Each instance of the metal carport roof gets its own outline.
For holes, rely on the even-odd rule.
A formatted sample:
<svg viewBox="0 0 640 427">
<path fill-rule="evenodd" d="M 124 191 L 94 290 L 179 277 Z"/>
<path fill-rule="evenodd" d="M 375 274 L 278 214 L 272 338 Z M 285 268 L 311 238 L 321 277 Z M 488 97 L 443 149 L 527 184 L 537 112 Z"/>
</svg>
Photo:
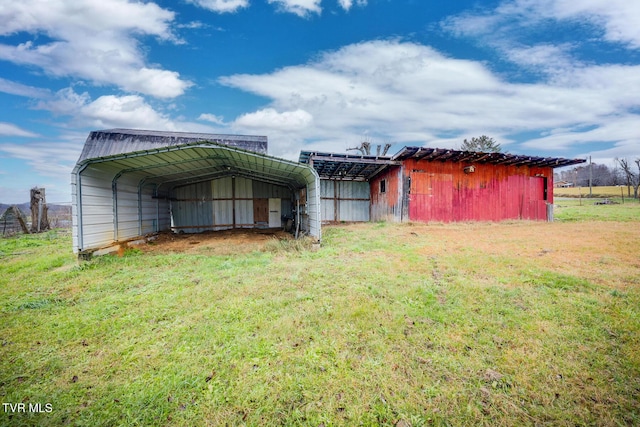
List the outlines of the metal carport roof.
<svg viewBox="0 0 640 427">
<path fill-rule="evenodd" d="M 212 142 L 200 141 L 194 143 L 85 159 L 77 163 L 74 173 L 78 173 L 89 164 L 107 163 L 112 167 L 116 167 L 119 171 L 114 179 L 114 183 L 124 174 L 136 172 L 144 174 L 146 183 L 154 183 L 163 189 L 205 180 L 214 179 L 221 176 L 236 175 L 267 181 L 294 189 L 303 187 L 313 181 L 317 175 L 313 169 L 306 165 Z"/>
</svg>

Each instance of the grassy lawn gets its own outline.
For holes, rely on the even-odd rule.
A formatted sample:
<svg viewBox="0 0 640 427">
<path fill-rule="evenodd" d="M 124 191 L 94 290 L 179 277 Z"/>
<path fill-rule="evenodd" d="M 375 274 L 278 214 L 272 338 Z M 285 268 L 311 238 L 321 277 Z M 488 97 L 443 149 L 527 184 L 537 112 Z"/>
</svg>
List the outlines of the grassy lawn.
<svg viewBox="0 0 640 427">
<path fill-rule="evenodd" d="M 640 425 L 640 205 L 627 214 L 624 205 L 597 206 L 613 215 L 606 221 L 591 211 L 594 205 L 557 207 L 555 223 L 526 222 L 449 224 L 398 224 L 378 223 L 325 227 L 322 247 L 315 252 L 288 241 L 273 241 L 251 252 L 232 255 L 209 254 L 206 247 L 193 253 L 128 251 L 122 257 L 104 256 L 78 265 L 70 249 L 71 237 L 62 232 L 0 240 L 0 393 L 4 403 L 51 404 L 48 413 L 0 413 L 0 425 L 160 426 L 231 425 L 387 425 L 391 426 Z"/>
<path fill-rule="evenodd" d="M 640 204 L 638 200 L 630 199 L 625 199 L 624 204 L 621 198 L 611 197 L 605 199 L 614 203 L 612 204 L 597 204 L 606 200 L 602 198 L 572 198 L 554 197 L 554 219 L 558 221 L 585 221 L 596 220 L 601 221 L 636 222 L 640 222 Z"/>
</svg>

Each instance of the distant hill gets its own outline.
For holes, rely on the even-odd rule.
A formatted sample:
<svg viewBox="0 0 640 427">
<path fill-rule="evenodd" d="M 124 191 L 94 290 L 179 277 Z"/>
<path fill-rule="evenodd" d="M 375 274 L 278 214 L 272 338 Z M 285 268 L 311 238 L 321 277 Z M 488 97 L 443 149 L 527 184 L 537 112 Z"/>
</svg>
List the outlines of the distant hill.
<svg viewBox="0 0 640 427">
<path fill-rule="evenodd" d="M 71 212 L 72 210 L 70 205 L 48 204 L 48 217 L 51 228 L 66 228 L 71 227 Z M 16 204 L 24 216 L 28 226 L 30 227 L 31 223 L 31 212 L 29 203 L 24 203 L 20 204 Z M 10 204 L 0 203 L 0 216 L 10 207 L 15 205 Z"/>
<path fill-rule="evenodd" d="M 49 211 L 49 215 L 67 214 L 70 215 L 71 213 L 71 205 L 47 204 Z M 30 214 L 30 203 L 24 203 L 20 204 L 15 204 L 21 210 L 24 215 L 29 216 Z M 0 203 L 0 215 L 8 208 L 14 204 L 10 204 Z"/>
<path fill-rule="evenodd" d="M 30 203 L 26 202 L 28 203 L 16 204 L 15 204 L 22 212 L 23 214 L 28 215 L 30 212 Z M 0 203 L 0 214 L 4 212 L 5 210 L 11 206 L 14 206 L 14 204 L 10 204 Z"/>
</svg>

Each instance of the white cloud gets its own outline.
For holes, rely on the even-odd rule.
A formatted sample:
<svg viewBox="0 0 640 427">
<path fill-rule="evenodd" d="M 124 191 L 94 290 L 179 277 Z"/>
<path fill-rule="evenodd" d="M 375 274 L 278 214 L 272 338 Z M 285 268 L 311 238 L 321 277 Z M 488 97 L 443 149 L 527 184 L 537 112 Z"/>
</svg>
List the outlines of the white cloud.
<svg viewBox="0 0 640 427">
<path fill-rule="evenodd" d="M 198 117 L 198 121 L 199 120 L 207 121 L 212 123 L 221 125 L 224 124 L 224 119 L 222 116 L 218 116 L 213 114 L 203 113 Z"/>
<path fill-rule="evenodd" d="M 581 64 L 572 57 L 570 52 L 573 46 L 567 43 L 559 45 L 542 44 L 533 46 L 516 46 L 506 49 L 505 53 L 508 59 L 513 62 L 532 71 L 537 71 L 549 74 L 561 75 Z"/>
<path fill-rule="evenodd" d="M 306 17 L 312 13 L 321 14 L 322 10 L 320 6 L 321 0 L 268 0 L 268 3 L 277 5 L 279 9 L 285 12 L 293 13 L 301 17 Z"/>
<path fill-rule="evenodd" d="M 346 11 L 350 10 L 354 3 L 354 0 L 338 0 L 339 5 Z M 355 0 L 355 3 L 359 6 L 364 6 L 367 4 L 367 0 Z"/>
<path fill-rule="evenodd" d="M 239 9 L 249 7 L 249 0 L 188 0 L 192 3 L 200 7 L 219 13 L 235 12 Z"/>
<path fill-rule="evenodd" d="M 36 185 L 45 187 L 48 203 L 67 202 L 71 200 L 70 176 L 72 169 L 80 154 L 86 135 L 73 133 L 63 135 L 57 140 L 43 140 L 26 144 L 8 143 L 0 144 L 0 153 L 5 156 L 12 157 L 11 164 L 22 165 L 11 173 L 12 183 L 12 188 L 10 189 L 0 187 L 0 200 L 6 203 L 21 203 L 29 200 L 29 189 Z"/>
<path fill-rule="evenodd" d="M 44 98 L 48 97 L 52 94 L 48 89 L 44 89 L 26 85 L 5 79 L 0 77 L 0 92 L 20 96 L 34 98 Z"/>
<path fill-rule="evenodd" d="M 603 28 L 605 40 L 627 44 L 633 48 L 640 48 L 640 13 L 640 2 L 625 0 L 585 0 L 581 1 L 567 0 L 547 0 L 548 6 L 543 3 L 538 6 L 537 11 L 544 16 L 550 16 L 557 19 L 571 19 L 575 20 L 586 19 Z"/>
<path fill-rule="evenodd" d="M 220 79 L 220 83 L 271 99 L 270 105 L 257 111 L 239 117 L 233 124 L 240 130 L 269 129 L 271 154 L 290 153 L 291 148 L 306 141 L 317 141 L 312 145 L 321 150 L 317 143 L 321 140 L 325 150 L 345 147 L 357 143 L 360 135 L 367 134 L 376 141 L 448 147 L 456 146 L 466 137 L 487 134 L 504 143 L 512 143 L 515 134 L 557 128 L 581 129 L 587 124 L 591 127 L 609 129 L 612 118 L 626 116 L 637 120 L 640 101 L 634 94 L 640 93 L 640 66 L 583 66 L 568 70 L 564 78 L 554 78 L 537 83 L 521 84 L 510 83 L 491 71 L 485 63 L 448 57 L 427 46 L 393 41 L 374 41 L 347 46 L 337 51 L 324 54 L 317 62 L 284 68 L 265 75 L 234 75 Z M 286 121 L 296 111 L 305 111 L 313 121 Z M 573 133 L 573 143 L 590 142 L 593 136 L 579 131 Z M 537 148 L 553 150 L 553 144 L 546 144 L 547 138 Z M 618 133 L 614 133 L 617 142 L 623 137 Z"/>
<path fill-rule="evenodd" d="M 556 26 L 568 23 L 588 24 L 601 30 L 605 41 L 622 43 L 630 48 L 640 48 L 640 28 L 637 24 L 640 20 L 640 2 L 624 0 L 505 0 L 494 9 L 477 12 L 469 12 L 447 18 L 442 23 L 443 28 L 458 36 L 480 37 L 483 41 L 495 46 L 502 44 L 510 45 L 516 39 L 526 37 L 531 30 L 550 25 Z"/>
<path fill-rule="evenodd" d="M 93 122 L 93 127 L 104 128 L 116 127 L 131 128 L 139 128 L 172 130 L 176 130 L 168 117 L 157 112 L 141 97 L 136 95 L 120 96 L 106 95 L 108 96 L 102 96 L 82 108 L 82 115 Z"/>
<path fill-rule="evenodd" d="M 578 126 L 556 129 L 552 130 L 540 138 L 533 139 L 524 143 L 524 146 L 533 148 L 538 147 L 542 147 L 546 149 L 561 149 L 566 148 L 576 143 L 615 143 L 629 145 L 636 145 L 635 154 L 638 155 L 637 142 L 638 135 L 637 130 L 637 125 L 638 117 L 631 114 L 627 114 L 619 117 L 612 117 L 596 126 L 590 127 L 586 130 Z"/>
<path fill-rule="evenodd" d="M 20 32 L 27 32 L 34 35 L 34 40 L 16 45 L 0 44 L 0 58 L 17 64 L 35 66 L 54 76 L 70 76 L 88 80 L 96 84 L 116 85 L 123 89 L 163 98 L 177 97 L 191 86 L 191 82 L 181 79 L 178 73 L 148 66 L 135 36 L 150 35 L 166 41 L 178 42 L 169 27 L 174 19 L 174 13 L 161 8 L 154 3 L 133 2 L 125 0 L 86 0 L 80 3 L 72 0 L 49 0 L 44 3 L 40 0 L 25 0 L 20 2 L 9 2 L 0 9 L 0 35 L 9 35 Z M 40 33 L 49 37 L 38 43 Z"/>
<path fill-rule="evenodd" d="M 57 116 L 71 116 L 71 122 L 75 127 L 104 128 L 141 128 L 165 130 L 177 130 L 174 122 L 168 116 L 157 111 L 139 95 L 128 95 L 124 96 L 106 95 L 93 100 L 87 92 L 78 94 L 71 88 L 66 88 L 56 93 L 54 99 L 39 102 L 35 108 L 50 111 Z"/>
<path fill-rule="evenodd" d="M 15 158 L 27 161 L 39 174 L 56 177 L 60 176 L 60 170 L 64 171 L 67 175 L 71 173 L 72 168 L 78 158 L 82 145 L 77 142 L 70 142 L 57 141 L 53 142 L 43 142 L 27 144 L 14 144 L 8 143 L 0 145 L 0 151 L 5 153 Z"/>
<path fill-rule="evenodd" d="M 4 122 L 0 122 L 0 136 L 7 136 L 30 137 L 37 137 L 37 134 L 23 129 L 13 124 Z"/>
<path fill-rule="evenodd" d="M 274 129 L 282 131 L 293 131 L 305 129 L 312 123 L 313 119 L 312 115 L 305 111 L 300 109 L 293 111 L 287 111 L 280 113 L 272 108 L 268 108 L 251 113 L 245 114 L 237 119 L 234 124 L 242 128 L 269 129 Z"/>
<path fill-rule="evenodd" d="M 21 144 L 15 143 L 0 143 L 0 154 L 13 158 L 10 163 L 21 166 L 11 173 L 13 189 L 0 188 L 0 201 L 12 203 L 21 203 L 29 200 L 29 188 L 37 185 L 46 187 L 48 203 L 63 202 L 71 201 L 70 175 L 73 167 L 79 156 L 87 134 L 82 132 L 71 132 L 60 135 L 55 139 L 49 139 Z"/>
</svg>

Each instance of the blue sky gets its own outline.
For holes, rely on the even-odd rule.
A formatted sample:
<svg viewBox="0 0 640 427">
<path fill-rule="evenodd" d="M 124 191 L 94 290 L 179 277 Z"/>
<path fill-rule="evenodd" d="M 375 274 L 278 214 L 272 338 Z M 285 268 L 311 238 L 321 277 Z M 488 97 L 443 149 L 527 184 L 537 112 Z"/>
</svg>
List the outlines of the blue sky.
<svg viewBox="0 0 640 427">
<path fill-rule="evenodd" d="M 0 203 L 27 202 L 30 187 L 45 186 L 49 203 L 70 201 L 70 174 L 90 130 L 123 128 L 267 135 L 270 154 L 296 160 L 301 149 L 343 152 L 365 140 L 374 144 L 393 143 L 392 153 L 406 144 L 456 149 L 463 139 L 485 134 L 494 138 L 510 153 L 560 157 L 592 157 L 594 162 L 612 165 L 615 157 L 637 158 L 640 153 L 640 2 L 625 0 L 522 0 L 441 2 L 417 0 L 192 0 L 136 2 L 124 0 L 0 0 Z"/>
</svg>

